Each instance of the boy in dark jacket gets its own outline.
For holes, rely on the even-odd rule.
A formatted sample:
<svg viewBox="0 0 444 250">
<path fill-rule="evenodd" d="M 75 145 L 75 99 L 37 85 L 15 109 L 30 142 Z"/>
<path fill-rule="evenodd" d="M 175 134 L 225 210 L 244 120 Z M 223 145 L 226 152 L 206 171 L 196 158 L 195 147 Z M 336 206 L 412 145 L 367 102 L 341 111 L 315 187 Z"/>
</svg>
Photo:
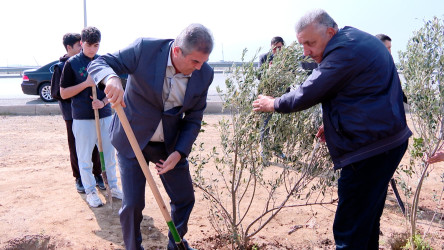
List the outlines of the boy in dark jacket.
<svg viewBox="0 0 444 250">
<path fill-rule="evenodd" d="M 82 52 L 68 59 L 63 70 L 60 83 L 60 91 L 61 97 L 65 99 L 71 98 L 71 102 L 73 121 L 73 131 L 76 142 L 76 148 L 82 182 L 84 186 L 87 197 L 86 199 L 91 207 L 98 207 L 103 205 L 103 204 L 95 189 L 96 183 L 95 179 L 92 173 L 91 153 L 98 140 L 96 132 L 95 123 L 94 108 L 99 110 L 101 134 L 105 165 L 109 184 L 113 198 L 123 199 L 122 191 L 117 186 L 115 150 L 111 143 L 110 138 L 107 132 L 111 122 L 111 108 L 105 95 L 103 90 L 98 89 L 92 79 L 88 77 L 87 68 L 89 63 L 98 57 L 97 54 L 100 44 L 101 36 L 100 31 L 94 27 L 87 27 L 82 30 L 81 37 Z M 92 101 L 92 87 L 96 87 L 98 99 Z"/>
<path fill-rule="evenodd" d="M 63 68 L 67 60 L 81 51 L 81 47 L 80 43 L 81 37 L 79 33 L 68 33 L 63 36 L 63 44 L 67 52 L 64 56 L 60 57 L 59 62 L 54 66 L 54 70 L 51 81 L 51 96 L 58 101 L 67 130 L 67 135 L 70 157 L 71 166 L 76 185 L 77 192 L 82 193 L 86 193 L 81 180 L 75 144 L 75 138 L 72 129 L 72 124 L 73 122 L 71 110 L 71 99 L 69 98 L 65 100 L 60 97 L 60 80 Z M 92 154 L 93 168 L 93 173 L 100 189 L 106 189 L 101 175 L 101 168 L 99 155 L 97 147 L 95 147 Z"/>
</svg>

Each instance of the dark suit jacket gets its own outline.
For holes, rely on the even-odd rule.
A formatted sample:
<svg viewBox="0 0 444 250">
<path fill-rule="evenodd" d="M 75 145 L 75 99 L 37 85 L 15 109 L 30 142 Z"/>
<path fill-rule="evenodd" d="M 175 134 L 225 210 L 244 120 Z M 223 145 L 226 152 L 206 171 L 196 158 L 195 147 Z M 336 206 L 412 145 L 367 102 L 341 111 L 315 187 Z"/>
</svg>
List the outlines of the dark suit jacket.
<svg viewBox="0 0 444 250">
<path fill-rule="evenodd" d="M 259 58 L 259 67 L 263 66 L 261 65 L 263 64 L 267 61 L 268 63 L 272 61 L 274 57 L 274 55 L 270 52 L 266 52 L 268 53 L 261 54 Z"/>
<path fill-rule="evenodd" d="M 124 96 L 124 100 L 127 106 L 124 110 L 142 150 L 146 147 L 162 118 L 167 154 L 177 151 L 186 156 L 190 153 L 193 144 L 200 130 L 204 110 L 206 106 L 207 93 L 214 76 L 214 70 L 205 62 L 200 69 L 193 72 L 187 86 L 183 105 L 164 112 L 162 93 L 168 56 L 173 40 L 167 39 L 140 38 L 131 45 L 115 53 L 101 56 L 89 65 L 88 71 L 97 84 L 108 75 L 114 73 L 118 75 L 128 74 L 128 78 Z M 115 115 L 110 130 L 112 142 L 118 152 L 129 158 L 136 157 L 125 134 L 117 115 Z"/>
</svg>

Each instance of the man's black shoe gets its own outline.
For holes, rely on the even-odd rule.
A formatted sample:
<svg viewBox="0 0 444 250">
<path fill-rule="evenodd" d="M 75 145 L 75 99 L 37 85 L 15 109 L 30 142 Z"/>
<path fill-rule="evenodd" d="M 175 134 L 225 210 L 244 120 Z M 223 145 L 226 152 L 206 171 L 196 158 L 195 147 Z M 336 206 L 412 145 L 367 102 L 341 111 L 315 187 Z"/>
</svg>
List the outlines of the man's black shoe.
<svg viewBox="0 0 444 250">
<path fill-rule="evenodd" d="M 78 193 L 85 193 L 85 190 L 81 181 L 81 178 L 76 178 L 76 188 Z"/>
<path fill-rule="evenodd" d="M 96 184 L 101 190 L 105 190 L 106 188 L 104 182 L 102 178 L 102 176 L 98 175 L 96 177 L 95 175 Z"/>
</svg>

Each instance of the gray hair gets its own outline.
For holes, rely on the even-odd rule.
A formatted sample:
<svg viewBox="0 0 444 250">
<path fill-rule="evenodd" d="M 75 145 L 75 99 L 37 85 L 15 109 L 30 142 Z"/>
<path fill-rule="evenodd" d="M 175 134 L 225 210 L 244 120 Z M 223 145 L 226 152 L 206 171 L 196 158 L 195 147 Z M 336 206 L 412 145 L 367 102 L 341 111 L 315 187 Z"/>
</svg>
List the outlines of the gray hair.
<svg viewBox="0 0 444 250">
<path fill-rule="evenodd" d="M 191 24 L 181 32 L 178 36 L 175 41 L 175 46 L 179 47 L 184 55 L 185 56 L 193 51 L 197 51 L 201 52 L 205 54 L 211 54 L 213 47 L 213 38 L 211 32 L 204 26 L 200 24 Z"/>
<path fill-rule="evenodd" d="M 296 25 L 295 29 L 297 34 L 301 32 L 308 26 L 311 24 L 315 24 L 329 28 L 330 27 L 336 29 L 334 30 L 338 30 L 338 26 L 336 23 L 325 10 L 321 9 L 316 9 L 306 13 L 298 22 Z"/>
</svg>

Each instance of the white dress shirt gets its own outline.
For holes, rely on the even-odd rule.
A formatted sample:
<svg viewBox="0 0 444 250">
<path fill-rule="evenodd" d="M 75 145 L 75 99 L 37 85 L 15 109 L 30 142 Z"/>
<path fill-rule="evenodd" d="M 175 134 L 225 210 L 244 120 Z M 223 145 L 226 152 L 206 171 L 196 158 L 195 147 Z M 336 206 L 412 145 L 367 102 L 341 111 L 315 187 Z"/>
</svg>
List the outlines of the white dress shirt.
<svg viewBox="0 0 444 250">
<path fill-rule="evenodd" d="M 175 107 L 183 105 L 187 84 L 191 75 L 185 75 L 181 73 L 177 73 L 172 63 L 171 56 L 172 51 L 173 47 L 171 47 L 168 58 L 165 77 L 163 86 L 162 99 L 164 103 L 164 112 Z M 150 141 L 159 142 L 163 142 L 164 138 L 162 120 L 161 120 L 157 128 Z"/>
</svg>

